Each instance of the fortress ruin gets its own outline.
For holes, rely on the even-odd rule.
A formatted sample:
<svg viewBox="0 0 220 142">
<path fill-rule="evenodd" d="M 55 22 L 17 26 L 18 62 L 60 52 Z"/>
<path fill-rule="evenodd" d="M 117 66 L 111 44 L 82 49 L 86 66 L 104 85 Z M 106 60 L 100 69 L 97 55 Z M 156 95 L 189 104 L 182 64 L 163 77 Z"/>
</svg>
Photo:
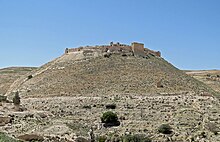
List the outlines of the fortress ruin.
<svg viewBox="0 0 220 142">
<path fill-rule="evenodd" d="M 109 45 L 93 46 L 89 46 L 74 48 L 66 48 L 65 50 L 65 54 L 71 53 L 72 52 L 76 52 L 83 51 L 92 52 L 92 50 L 99 50 L 103 53 L 110 53 L 121 54 L 125 56 L 128 55 L 130 55 L 142 57 L 146 57 L 147 55 L 151 55 L 159 57 L 161 57 L 161 52 L 159 51 L 154 51 L 144 47 L 144 44 L 135 42 L 131 43 L 131 45 L 120 44 L 119 42 L 115 43 L 111 42 L 110 43 Z"/>
</svg>

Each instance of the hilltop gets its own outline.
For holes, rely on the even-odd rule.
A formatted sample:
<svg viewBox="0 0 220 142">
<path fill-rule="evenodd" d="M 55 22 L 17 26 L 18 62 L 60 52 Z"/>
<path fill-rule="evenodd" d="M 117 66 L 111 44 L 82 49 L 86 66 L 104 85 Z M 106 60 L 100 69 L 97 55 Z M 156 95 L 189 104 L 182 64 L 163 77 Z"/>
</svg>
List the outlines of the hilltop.
<svg viewBox="0 0 220 142">
<path fill-rule="evenodd" d="M 118 137 L 138 134 L 146 136 L 154 142 L 177 141 L 220 141 L 219 131 L 220 121 L 219 117 L 220 111 L 218 108 L 220 107 L 219 99 L 216 98 L 217 93 L 208 86 L 175 67 L 162 58 L 161 52 L 155 51 L 145 48 L 143 44 L 135 43 L 128 45 L 117 43 L 110 43 L 110 45 L 96 46 L 89 46 L 70 49 L 66 49 L 63 55 L 48 63 L 24 75 L 12 83 L 6 94 L 10 100 L 17 91 L 21 97 L 21 101 L 20 112 L 12 103 L 2 103 L 0 110 L 4 119 L 0 119 L 2 125 L 0 130 L 18 139 L 25 138 L 38 138 L 46 142 L 50 141 L 54 142 L 61 141 L 89 141 L 92 133 L 97 140 L 101 136 L 105 137 L 110 141 L 117 141 Z M 102 113 L 111 111 L 117 114 L 120 125 L 112 127 L 105 127 L 101 120 Z M 172 129 L 172 134 L 163 134 L 157 130 L 163 124 L 168 124 Z"/>
<path fill-rule="evenodd" d="M 160 52 L 155 52 L 151 50 L 144 48 L 142 44 L 135 43 L 135 48 L 132 49 L 133 46 L 123 45 L 119 44 L 110 44 L 110 46 L 83 47 L 64 50 L 65 54 L 58 58 L 39 68 L 34 72 L 32 74 L 32 78 L 28 80 L 28 77 L 21 78 L 12 85 L 7 94 L 18 91 L 25 97 L 31 96 L 35 97 L 40 96 L 42 97 L 47 96 L 61 96 L 59 95 L 71 96 L 75 94 L 92 95 L 106 95 L 118 93 L 131 93 L 144 94 L 167 93 L 193 92 L 199 94 L 197 95 L 206 94 L 213 95 L 214 91 L 202 83 L 185 74 L 184 72 L 179 70 L 162 58 Z M 161 87 L 158 86 L 159 83 Z"/>
</svg>

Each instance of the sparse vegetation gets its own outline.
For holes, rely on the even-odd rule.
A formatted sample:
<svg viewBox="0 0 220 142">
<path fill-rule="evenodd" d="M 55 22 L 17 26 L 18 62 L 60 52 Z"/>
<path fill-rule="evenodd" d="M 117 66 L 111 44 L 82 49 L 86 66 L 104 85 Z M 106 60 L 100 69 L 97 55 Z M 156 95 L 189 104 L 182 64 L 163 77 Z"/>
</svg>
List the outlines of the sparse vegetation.
<svg viewBox="0 0 220 142">
<path fill-rule="evenodd" d="M 72 130 L 74 132 L 81 136 L 87 136 L 90 128 L 84 125 L 85 124 L 78 123 L 72 122 L 74 123 L 70 122 L 72 123 L 68 122 L 70 123 L 66 123 L 66 126 Z"/>
<path fill-rule="evenodd" d="M 118 126 L 120 125 L 120 122 L 118 120 L 117 114 L 110 111 L 103 113 L 102 117 L 101 118 L 102 123 L 105 123 L 104 127 L 105 125 L 105 127 Z"/>
<path fill-rule="evenodd" d="M 20 99 L 19 92 L 16 92 L 14 97 L 13 100 L 14 105 L 18 106 L 19 104 L 20 106 Z"/>
<path fill-rule="evenodd" d="M 103 113 L 103 116 L 101 118 L 102 123 L 113 123 L 118 121 L 118 119 L 117 114 L 114 113 L 110 111 Z"/>
<path fill-rule="evenodd" d="M 5 135 L 4 133 L 0 132 L 0 142 L 21 142 L 21 141 L 16 140 L 12 138 Z"/>
<path fill-rule="evenodd" d="M 31 75 L 29 75 L 28 78 L 29 79 L 33 78 L 33 76 Z"/>
<path fill-rule="evenodd" d="M 172 129 L 169 124 L 163 124 L 158 128 L 158 132 L 165 134 L 171 134 L 172 133 Z"/>
</svg>

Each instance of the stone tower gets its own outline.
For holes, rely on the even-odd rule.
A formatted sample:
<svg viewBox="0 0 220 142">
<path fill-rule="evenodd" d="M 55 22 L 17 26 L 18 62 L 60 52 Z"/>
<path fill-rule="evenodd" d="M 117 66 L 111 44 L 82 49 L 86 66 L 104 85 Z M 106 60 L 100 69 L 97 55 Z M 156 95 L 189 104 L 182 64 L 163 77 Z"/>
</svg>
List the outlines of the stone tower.
<svg viewBox="0 0 220 142">
<path fill-rule="evenodd" d="M 145 57 L 144 46 L 144 44 L 140 43 L 134 42 L 131 44 L 132 50 L 135 56 L 140 56 Z"/>
</svg>

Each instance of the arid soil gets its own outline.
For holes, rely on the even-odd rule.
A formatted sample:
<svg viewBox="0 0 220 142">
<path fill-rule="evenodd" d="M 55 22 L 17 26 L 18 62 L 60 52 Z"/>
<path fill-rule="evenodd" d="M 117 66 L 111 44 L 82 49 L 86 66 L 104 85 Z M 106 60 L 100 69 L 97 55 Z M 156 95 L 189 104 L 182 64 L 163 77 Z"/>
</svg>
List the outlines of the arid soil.
<svg viewBox="0 0 220 142">
<path fill-rule="evenodd" d="M 187 74 L 204 83 L 208 86 L 215 90 L 216 91 L 220 93 L 220 71 L 218 70 L 205 70 L 201 71 L 186 71 Z"/>
<path fill-rule="evenodd" d="M 12 83 L 20 77 L 32 71 L 37 68 L 31 67 L 12 67 L 8 68 L 0 69 L 0 94 L 4 95 L 7 91 Z"/>
</svg>

